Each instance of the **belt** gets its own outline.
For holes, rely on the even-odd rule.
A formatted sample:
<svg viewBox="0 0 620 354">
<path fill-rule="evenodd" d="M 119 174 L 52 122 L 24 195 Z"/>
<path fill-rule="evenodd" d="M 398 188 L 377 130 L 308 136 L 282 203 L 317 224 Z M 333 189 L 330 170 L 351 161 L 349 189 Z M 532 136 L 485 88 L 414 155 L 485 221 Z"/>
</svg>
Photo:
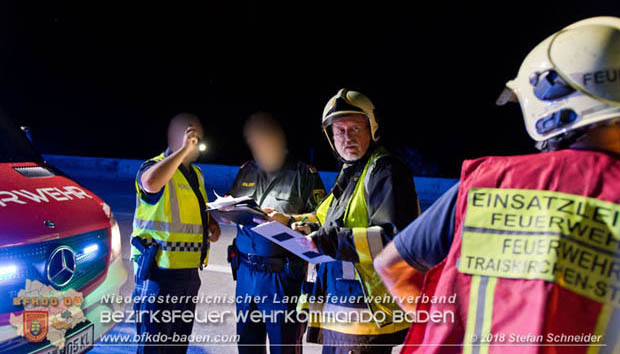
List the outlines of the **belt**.
<svg viewBox="0 0 620 354">
<path fill-rule="evenodd" d="M 262 272 L 273 273 L 278 273 L 284 271 L 289 260 L 286 256 L 281 256 L 271 257 L 261 256 L 253 254 L 247 254 L 240 252 L 238 252 L 241 261 L 251 268 L 251 270 Z"/>
<path fill-rule="evenodd" d="M 156 281 L 174 280 L 179 281 L 189 281 L 194 280 L 199 277 L 198 268 L 177 269 L 156 268 L 150 278 L 151 280 Z"/>
</svg>

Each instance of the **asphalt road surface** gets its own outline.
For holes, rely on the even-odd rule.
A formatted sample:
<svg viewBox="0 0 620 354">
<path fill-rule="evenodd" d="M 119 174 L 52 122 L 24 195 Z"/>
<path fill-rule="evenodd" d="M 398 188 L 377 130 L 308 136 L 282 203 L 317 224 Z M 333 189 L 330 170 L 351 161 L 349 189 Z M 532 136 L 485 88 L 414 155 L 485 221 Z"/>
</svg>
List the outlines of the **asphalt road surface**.
<svg viewBox="0 0 620 354">
<path fill-rule="evenodd" d="M 133 277 L 133 268 L 129 260 L 130 247 L 129 242 L 131 227 L 135 205 L 135 195 L 133 181 L 107 181 L 78 179 L 82 184 L 106 201 L 111 207 L 120 225 L 122 237 L 122 250 L 123 260 L 130 276 L 121 290 L 121 295 L 130 296 L 134 286 Z M 222 228 L 223 233 L 219 241 L 211 245 L 209 264 L 207 268 L 200 273 L 201 281 L 200 295 L 209 296 L 234 296 L 234 283 L 229 266 L 226 261 L 226 249 L 231 243 L 235 235 L 235 228 L 224 224 Z M 235 343 L 230 343 L 230 338 L 236 334 L 235 320 L 229 315 L 223 323 L 194 323 L 193 335 L 208 335 L 211 342 L 207 344 L 195 345 L 190 346 L 188 353 L 237 353 L 237 347 Z M 108 345 L 97 342 L 91 353 L 104 353 L 109 354 L 135 352 L 136 346 L 129 343 L 121 345 Z M 234 304 L 197 304 L 197 313 L 216 311 L 230 311 L 234 313 Z M 111 336 L 116 335 L 132 335 L 136 334 L 134 323 L 119 323 L 107 334 Z M 321 345 L 304 343 L 303 353 L 321 353 Z"/>
<path fill-rule="evenodd" d="M 135 193 L 133 181 L 112 181 L 79 179 L 79 182 L 96 194 L 109 204 L 119 223 L 122 237 L 122 258 L 129 275 L 129 278 L 121 290 L 121 296 L 130 296 L 134 287 L 133 276 L 133 267 L 129 260 L 130 250 L 130 237 L 135 206 Z M 201 284 L 199 295 L 204 297 L 227 296 L 235 296 L 235 283 L 232 278 L 230 267 L 226 261 L 227 247 L 232 243 L 236 230 L 234 226 L 222 225 L 222 234 L 219 240 L 211 245 L 209 264 L 206 269 L 200 272 Z M 210 343 L 189 346 L 188 353 L 237 353 L 237 347 L 234 341 L 236 330 L 235 319 L 228 315 L 222 323 L 195 323 L 192 334 L 210 338 Z M 96 343 L 91 353 L 102 353 L 109 354 L 135 352 L 137 347 L 129 343 L 114 345 Z M 234 304 L 198 304 L 196 309 L 197 313 L 214 312 L 221 312 L 234 313 L 235 309 Z M 106 334 L 110 336 L 119 335 L 128 335 L 133 336 L 136 332 L 134 323 L 119 323 Z M 303 353 L 321 353 L 321 346 L 309 343 L 304 342 Z M 393 352 L 398 353 L 401 349 L 397 347 Z"/>
</svg>

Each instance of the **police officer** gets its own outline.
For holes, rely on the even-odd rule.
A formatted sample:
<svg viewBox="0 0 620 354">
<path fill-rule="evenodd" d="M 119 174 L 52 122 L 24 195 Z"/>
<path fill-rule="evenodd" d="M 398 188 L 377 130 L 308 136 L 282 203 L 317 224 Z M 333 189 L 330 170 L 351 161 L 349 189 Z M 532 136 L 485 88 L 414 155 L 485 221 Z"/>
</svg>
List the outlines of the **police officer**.
<svg viewBox="0 0 620 354">
<path fill-rule="evenodd" d="M 196 116 L 185 113 L 173 117 L 168 128 L 168 147 L 165 152 L 143 163 L 136 177 L 137 203 L 133 224 L 132 244 L 139 247 L 132 247 L 132 259 L 136 261 L 136 285 L 133 295 L 139 300 L 134 307 L 140 315 L 136 333 L 141 336 L 138 353 L 186 353 L 188 341 L 182 340 L 171 341 L 176 334 L 181 338 L 192 334 L 193 318 L 168 321 L 160 315 L 166 311 L 195 311 L 195 303 L 191 298 L 197 295 L 200 284 L 198 271 L 207 261 L 210 241 L 217 241 L 220 234 L 219 225 L 205 213 L 207 198 L 202 171 L 193 164 L 199 157 L 199 141 L 203 135 L 202 125 Z M 145 261 L 145 256 L 156 250 L 152 263 Z M 143 267 L 149 267 L 147 278 L 142 280 Z M 171 300 L 172 295 L 176 297 L 177 301 Z"/>
<path fill-rule="evenodd" d="M 316 169 L 296 160 L 287 153 L 285 135 L 281 126 L 268 113 L 256 113 L 248 119 L 244 127 L 244 135 L 254 157 L 254 161 L 247 162 L 241 168 L 228 194 L 235 197 L 250 196 L 268 213 L 303 213 L 312 211 L 325 195 L 324 187 Z M 302 282 L 306 273 L 306 265 L 301 259 L 261 236 L 251 231 L 249 227 L 238 226 L 238 231 L 235 242 L 239 262 L 237 271 L 236 294 L 238 298 L 246 299 L 246 295 L 259 297 L 260 301 L 243 301 L 237 304 L 237 312 L 245 312 L 258 311 L 268 313 L 272 311 L 295 311 L 295 303 L 286 300 L 299 296 Z M 239 353 L 250 353 L 265 352 L 265 348 L 256 346 L 265 343 L 268 334 L 270 345 L 270 353 L 288 353 L 301 352 L 301 343 L 303 332 L 303 323 L 295 322 L 285 322 L 285 314 L 281 312 L 276 318 L 265 317 L 263 321 L 240 320 L 237 324 L 237 332 L 240 336 Z"/>
<path fill-rule="evenodd" d="M 422 285 L 426 296 L 455 296 L 454 302 L 401 304 L 405 309 L 452 315 L 452 320 L 414 324 L 405 352 L 418 350 L 427 354 L 451 350 L 462 352 L 505 352 L 536 353 L 560 350 L 552 347 L 562 345 L 562 352 L 620 353 L 618 295 L 620 280 L 618 260 L 620 235 L 616 216 L 620 214 L 620 18 L 598 17 L 577 22 L 550 36 L 532 50 L 522 64 L 516 79 L 509 81 L 497 104 L 515 100 L 520 103 L 527 131 L 544 153 L 523 156 L 485 157 L 463 163 L 460 182 L 446 193 L 419 218 L 402 231 L 375 261 L 375 265 L 392 294 L 399 296 L 418 296 Z"/>
<path fill-rule="evenodd" d="M 316 300 L 327 295 L 327 302 L 313 301 L 310 295 L 308 304 L 310 313 L 325 313 L 324 317 L 311 316 L 306 341 L 324 344 L 322 353 L 389 353 L 394 346 L 402 343 L 410 324 L 405 321 L 393 321 L 392 312 L 398 306 L 389 300 L 382 300 L 389 295 L 373 268 L 373 259 L 395 234 L 419 215 L 419 205 L 411 172 L 407 165 L 378 143 L 379 138 L 378 125 L 374 115 L 374 106 L 368 98 L 359 92 L 341 89 L 327 104 L 324 110 L 322 124 L 324 131 L 333 150 L 343 165 L 332 191 L 316 210 L 314 220 L 319 222 L 315 225 L 294 224 L 295 229 L 307 232 L 314 227 L 320 227 L 308 237 L 316 251 L 333 257 L 338 261 L 318 264 L 314 283 L 308 284 L 307 289 Z M 373 313 L 371 322 L 362 313 Z M 336 320 L 329 315 L 339 316 Z M 370 297 L 379 301 L 369 301 Z"/>
</svg>

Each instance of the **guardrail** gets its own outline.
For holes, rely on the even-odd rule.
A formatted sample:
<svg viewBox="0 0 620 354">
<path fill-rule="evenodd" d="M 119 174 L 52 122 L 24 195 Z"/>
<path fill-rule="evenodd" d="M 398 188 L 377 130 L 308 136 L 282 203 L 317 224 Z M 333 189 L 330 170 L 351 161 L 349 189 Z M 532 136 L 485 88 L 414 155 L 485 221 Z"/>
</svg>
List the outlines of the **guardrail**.
<svg viewBox="0 0 620 354">
<path fill-rule="evenodd" d="M 45 160 L 59 169 L 78 180 L 83 179 L 95 179 L 116 181 L 133 184 L 137 171 L 143 162 L 142 160 L 71 156 L 63 155 L 44 155 Z M 212 164 L 198 164 L 202 169 L 205 175 L 205 183 L 208 187 L 209 199 L 213 198 L 212 189 L 219 194 L 225 193 L 231 186 L 239 170 L 239 166 L 235 166 Z M 456 179 L 421 177 L 414 177 L 414 180 L 422 208 L 425 209 L 448 189 L 456 183 Z M 337 172 L 325 171 L 318 171 L 328 192 L 333 185 L 337 176 Z"/>
</svg>

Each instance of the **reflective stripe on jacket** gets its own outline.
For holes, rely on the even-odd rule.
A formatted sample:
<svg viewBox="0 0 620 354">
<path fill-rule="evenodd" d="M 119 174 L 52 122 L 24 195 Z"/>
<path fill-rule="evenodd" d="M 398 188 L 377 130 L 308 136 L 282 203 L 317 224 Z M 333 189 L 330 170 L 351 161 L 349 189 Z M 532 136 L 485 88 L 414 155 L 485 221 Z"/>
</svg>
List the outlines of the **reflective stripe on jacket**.
<svg viewBox="0 0 620 354">
<path fill-rule="evenodd" d="M 344 216 L 344 228 L 351 228 L 357 262 L 337 261 L 342 266 L 341 277 L 336 279 L 330 277 L 325 281 L 336 283 L 335 289 L 344 289 L 348 288 L 347 282 L 356 282 L 360 285 L 365 299 L 359 306 L 343 306 L 333 303 L 310 302 L 309 309 L 313 312 L 336 312 L 340 313 L 361 312 L 371 313 L 375 316 L 370 320 L 354 321 L 333 321 L 328 319 L 310 318 L 309 326 L 354 335 L 372 335 L 391 334 L 410 327 L 410 323 L 403 321 L 395 323 L 392 317 L 393 311 L 400 308 L 392 301 L 391 297 L 373 267 L 373 259 L 384 247 L 383 233 L 382 227 L 370 225 L 366 198 L 368 194 L 367 185 L 373 169 L 379 160 L 388 156 L 388 151 L 381 147 L 377 147 L 370 155 L 361 174 L 357 180 L 353 193 L 348 202 Z M 334 200 L 334 196 L 331 192 L 317 208 L 316 215 L 320 222 L 324 226 L 326 218 Z M 331 294 L 337 296 L 350 295 L 345 290 L 341 293 Z M 366 301 L 366 299 L 375 299 L 378 301 Z M 417 203 L 417 199 L 411 202 Z M 356 318 L 352 316 L 347 319 Z"/>
<path fill-rule="evenodd" d="M 170 180 L 163 188 L 163 193 L 157 204 L 150 204 L 140 199 L 140 189 L 136 180 L 137 198 L 137 204 L 134 217 L 132 237 L 141 237 L 148 243 L 157 242 L 160 246 L 156 259 L 159 268 L 173 269 L 196 268 L 200 267 L 200 262 L 203 238 L 202 214 L 207 206 L 199 205 L 199 201 L 189 183 L 181 171 L 177 169 Z M 200 192 L 206 203 L 207 197 L 202 172 L 199 167 L 192 165 L 198 179 Z M 164 153 L 150 160 L 158 162 L 164 159 Z M 139 254 L 138 250 L 132 247 L 132 257 Z M 208 254 L 204 261 L 206 265 Z"/>
<path fill-rule="evenodd" d="M 427 273 L 423 292 L 439 299 L 456 294 L 455 303 L 423 304 L 418 310 L 453 314 L 454 322 L 417 324 L 412 327 L 406 344 L 424 344 L 423 347 L 404 347 L 403 352 L 437 353 L 453 347 L 434 345 L 465 345 L 459 349 L 466 353 L 619 353 L 620 298 L 620 160 L 615 156 L 601 152 L 576 150 L 563 150 L 533 155 L 505 157 L 487 157 L 464 162 L 456 207 L 454 239 L 447 258 Z"/>
</svg>

